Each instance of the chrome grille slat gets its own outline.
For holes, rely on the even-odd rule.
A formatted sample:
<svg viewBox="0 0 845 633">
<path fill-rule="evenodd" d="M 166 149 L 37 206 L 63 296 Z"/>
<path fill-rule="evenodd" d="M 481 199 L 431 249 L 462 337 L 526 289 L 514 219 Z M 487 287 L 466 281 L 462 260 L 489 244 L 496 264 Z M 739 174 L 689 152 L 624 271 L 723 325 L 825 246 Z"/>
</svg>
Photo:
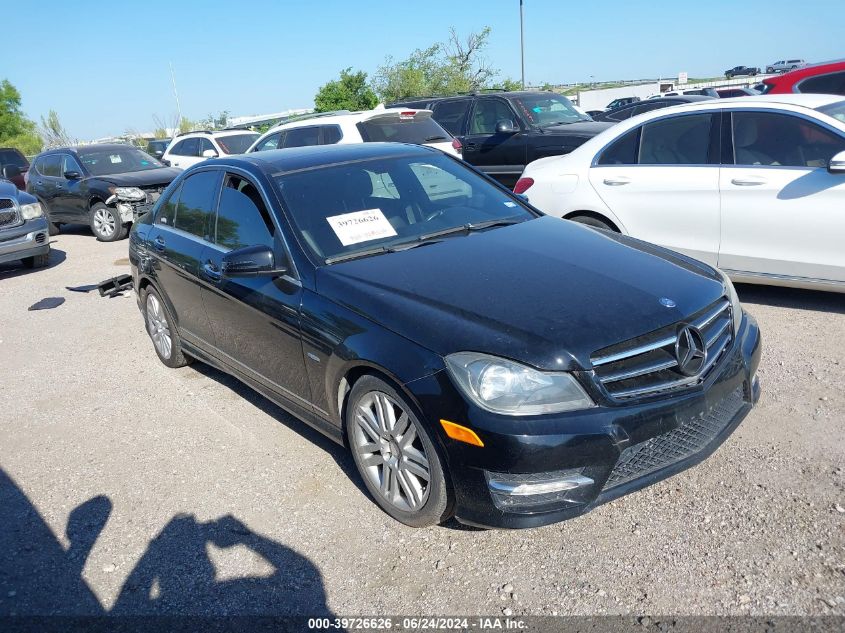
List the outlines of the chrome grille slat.
<svg viewBox="0 0 845 633">
<path fill-rule="evenodd" d="M 22 224 L 23 220 L 19 215 L 17 205 L 14 200 L 7 198 L 0 198 L 0 227 L 5 228 L 16 226 Z"/>
<path fill-rule="evenodd" d="M 732 341 L 732 318 L 730 301 L 723 297 L 687 320 L 679 322 L 633 340 L 626 350 L 624 343 L 600 351 L 591 358 L 596 377 L 611 398 L 622 400 L 653 395 L 691 387 L 702 382 L 722 357 Z M 687 323 L 701 332 L 707 351 L 707 359 L 697 375 L 689 377 L 676 370 L 675 347 L 678 330 Z"/>
</svg>

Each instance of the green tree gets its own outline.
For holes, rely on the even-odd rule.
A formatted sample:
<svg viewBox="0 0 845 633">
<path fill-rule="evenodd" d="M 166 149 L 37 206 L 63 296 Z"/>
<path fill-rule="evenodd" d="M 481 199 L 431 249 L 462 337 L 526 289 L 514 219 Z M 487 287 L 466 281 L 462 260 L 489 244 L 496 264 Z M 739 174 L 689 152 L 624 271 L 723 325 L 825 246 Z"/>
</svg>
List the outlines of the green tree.
<svg viewBox="0 0 845 633">
<path fill-rule="evenodd" d="M 504 90 L 510 91 L 514 91 L 521 90 L 522 86 L 521 81 L 512 79 L 508 77 L 502 80 L 497 87 L 499 87 Z"/>
<path fill-rule="evenodd" d="M 320 87 L 314 99 L 316 112 L 326 112 L 338 110 L 350 110 L 355 111 L 372 109 L 378 104 L 378 98 L 367 82 L 367 73 L 360 71 L 354 73 L 350 67 L 341 71 L 339 79 L 333 80 Z"/>
<path fill-rule="evenodd" d="M 447 95 L 470 92 L 491 86 L 498 71 L 492 68 L 484 54 L 491 31 L 489 26 L 477 33 L 473 32 L 461 39 L 453 27 L 448 41 L 434 44 L 424 49 L 416 49 L 406 60 L 396 61 L 390 56 L 385 60 L 385 64 L 378 69 L 373 82 L 379 97 L 386 103 L 412 97 L 431 95 Z"/>
<path fill-rule="evenodd" d="M 0 145 L 19 149 L 23 154 L 30 155 L 38 153 L 42 147 L 42 142 L 37 132 L 35 123 L 26 117 L 21 108 L 21 97 L 19 92 L 9 81 L 4 79 L 0 84 Z"/>
</svg>

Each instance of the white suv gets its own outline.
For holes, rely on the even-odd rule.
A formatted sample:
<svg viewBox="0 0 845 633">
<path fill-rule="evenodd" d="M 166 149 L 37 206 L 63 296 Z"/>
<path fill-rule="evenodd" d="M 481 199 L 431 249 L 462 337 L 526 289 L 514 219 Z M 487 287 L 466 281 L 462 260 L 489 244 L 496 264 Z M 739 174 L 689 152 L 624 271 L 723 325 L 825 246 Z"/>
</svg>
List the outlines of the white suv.
<svg viewBox="0 0 845 633">
<path fill-rule="evenodd" d="M 808 64 L 802 59 L 792 59 L 788 60 L 780 60 L 766 67 L 766 74 L 789 72 L 788 71 L 804 67 Z"/>
<path fill-rule="evenodd" d="M 171 166 L 185 169 L 207 159 L 225 155 L 240 154 L 244 153 L 260 135 L 246 130 L 224 130 L 222 131 L 199 131 L 189 132 L 175 137 L 163 154 L 161 160 Z"/>
<path fill-rule="evenodd" d="M 386 109 L 382 107 L 373 110 L 357 112 L 343 111 L 308 115 L 295 121 L 283 123 L 273 127 L 260 137 L 247 152 L 253 152 L 314 145 L 349 144 L 368 142 L 397 142 L 429 145 L 454 156 L 461 157 L 461 144 L 433 119 L 431 111 L 405 108 Z"/>
</svg>

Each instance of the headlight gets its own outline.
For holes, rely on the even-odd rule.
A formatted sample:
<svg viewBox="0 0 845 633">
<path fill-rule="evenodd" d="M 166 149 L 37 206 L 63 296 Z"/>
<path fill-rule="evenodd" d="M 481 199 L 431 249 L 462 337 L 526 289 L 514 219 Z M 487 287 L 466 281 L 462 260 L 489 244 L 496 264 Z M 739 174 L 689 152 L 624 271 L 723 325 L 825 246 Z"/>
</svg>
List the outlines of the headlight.
<svg viewBox="0 0 845 633">
<path fill-rule="evenodd" d="M 146 193 L 137 187 L 117 187 L 112 189 L 112 192 L 119 198 L 124 200 L 135 201 L 146 200 Z"/>
<path fill-rule="evenodd" d="M 571 374 L 560 372 L 542 372 L 506 359 L 474 352 L 459 352 L 445 357 L 446 364 L 451 374 L 463 392 L 479 407 L 492 412 L 507 415 L 532 415 L 554 413 L 592 407 L 594 403 Z"/>
<path fill-rule="evenodd" d="M 730 299 L 733 318 L 733 326 L 734 336 L 738 333 L 742 322 L 743 310 L 739 299 L 733 284 L 726 274 L 724 272 L 720 271 L 722 275 L 724 284 L 729 298 Z"/>
<path fill-rule="evenodd" d="M 43 211 L 40 203 L 34 203 L 22 205 L 21 204 L 20 209 L 21 215 L 24 220 L 28 220 L 33 219 L 39 217 L 43 215 Z"/>
</svg>

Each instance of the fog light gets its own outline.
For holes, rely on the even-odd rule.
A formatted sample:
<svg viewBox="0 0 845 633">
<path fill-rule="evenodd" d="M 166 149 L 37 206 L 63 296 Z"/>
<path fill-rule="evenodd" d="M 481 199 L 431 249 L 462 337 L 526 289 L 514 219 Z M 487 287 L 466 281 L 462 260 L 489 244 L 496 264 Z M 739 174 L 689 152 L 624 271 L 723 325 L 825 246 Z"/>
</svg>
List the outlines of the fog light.
<svg viewBox="0 0 845 633">
<path fill-rule="evenodd" d="M 522 474 L 485 472 L 490 493 L 495 505 L 500 509 L 515 512 L 534 512 L 568 507 L 578 504 L 583 504 L 590 494 L 594 481 L 591 477 L 585 476 L 583 468 L 579 468 L 550 472 Z"/>
<path fill-rule="evenodd" d="M 517 484 L 490 479 L 488 483 L 490 489 L 496 492 L 514 495 L 536 495 L 570 490 L 593 483 L 593 479 L 579 475 L 574 475 L 568 478 L 545 482 L 531 483 L 521 483 Z"/>
</svg>

